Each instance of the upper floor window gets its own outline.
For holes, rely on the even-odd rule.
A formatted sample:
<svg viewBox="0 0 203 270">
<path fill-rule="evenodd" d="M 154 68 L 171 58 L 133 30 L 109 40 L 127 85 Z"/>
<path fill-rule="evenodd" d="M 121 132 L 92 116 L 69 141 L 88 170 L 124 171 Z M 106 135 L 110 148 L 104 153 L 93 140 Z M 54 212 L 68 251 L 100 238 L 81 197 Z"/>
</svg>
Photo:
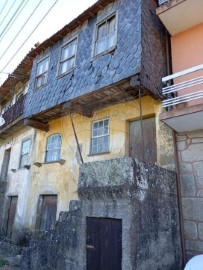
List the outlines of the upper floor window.
<svg viewBox="0 0 203 270">
<path fill-rule="evenodd" d="M 58 75 L 61 75 L 68 72 L 69 71 L 75 66 L 76 51 L 77 45 L 77 38 L 76 38 L 64 46 L 62 47 L 60 59 L 58 73 Z"/>
<path fill-rule="evenodd" d="M 21 152 L 19 166 L 21 168 L 26 165 L 28 165 L 28 160 L 29 156 L 30 146 L 31 140 L 29 139 L 25 140 L 22 143 Z"/>
<path fill-rule="evenodd" d="M 47 83 L 48 68 L 49 64 L 49 59 L 47 56 L 47 58 L 38 63 L 37 68 L 37 70 L 35 82 L 35 88 L 39 88 Z"/>
<path fill-rule="evenodd" d="M 59 134 L 55 134 L 53 135 L 52 135 L 47 139 L 46 154 L 45 158 L 45 162 L 49 162 L 56 161 L 60 160 L 61 142 L 61 135 Z"/>
<path fill-rule="evenodd" d="M 113 15 L 109 17 L 105 20 L 98 24 L 96 30 L 95 43 L 94 54 L 97 55 L 109 50 L 113 49 L 115 47 L 117 40 L 117 31 L 116 14 Z"/>
<path fill-rule="evenodd" d="M 103 119 L 105 120 L 96 121 L 92 123 L 92 129 L 91 146 L 91 154 L 95 154 L 104 153 L 109 151 L 109 119 Z"/>
<path fill-rule="evenodd" d="M 19 92 L 16 96 L 16 102 L 21 99 L 24 95 L 24 91 Z"/>
</svg>

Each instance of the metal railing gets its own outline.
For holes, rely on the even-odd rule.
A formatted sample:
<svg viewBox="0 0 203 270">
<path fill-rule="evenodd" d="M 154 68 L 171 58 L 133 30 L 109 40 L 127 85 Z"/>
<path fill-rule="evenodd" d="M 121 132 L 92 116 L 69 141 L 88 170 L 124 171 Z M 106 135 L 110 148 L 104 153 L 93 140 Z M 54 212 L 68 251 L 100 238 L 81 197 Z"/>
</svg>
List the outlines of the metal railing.
<svg viewBox="0 0 203 270">
<path fill-rule="evenodd" d="M 201 90 L 194 92 L 186 94 L 181 93 L 178 96 L 178 92 L 185 89 L 199 85 L 203 84 L 203 76 L 201 76 L 175 84 L 167 86 L 162 88 L 162 94 L 167 97 L 166 98 L 163 102 L 163 107 L 167 107 L 175 105 L 182 103 L 191 101 L 196 99 L 203 98 L 203 90 Z M 196 66 L 168 76 L 163 78 L 162 81 L 163 83 L 168 84 L 172 80 L 192 73 L 198 71 L 203 70 L 203 64 Z M 174 97 L 171 97 L 173 93 Z"/>
<path fill-rule="evenodd" d="M 4 125 L 0 127 L 0 130 L 4 128 L 9 124 L 16 120 L 18 118 L 23 115 L 24 105 L 24 103 L 26 95 L 25 95 L 22 97 L 12 106 L 4 113 L 3 113 L 2 117 L 3 117 L 5 121 Z"/>
<path fill-rule="evenodd" d="M 164 3 L 169 2 L 169 0 L 159 0 L 159 5 L 166 4 Z"/>
</svg>

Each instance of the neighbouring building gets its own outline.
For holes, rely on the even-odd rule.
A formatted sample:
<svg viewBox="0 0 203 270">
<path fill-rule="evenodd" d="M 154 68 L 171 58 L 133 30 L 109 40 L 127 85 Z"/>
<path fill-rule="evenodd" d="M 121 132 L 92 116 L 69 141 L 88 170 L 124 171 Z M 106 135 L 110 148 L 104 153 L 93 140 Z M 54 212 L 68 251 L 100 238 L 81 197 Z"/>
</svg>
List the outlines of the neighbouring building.
<svg viewBox="0 0 203 270">
<path fill-rule="evenodd" d="M 163 86 L 162 94 L 166 97 L 162 105 L 167 109 L 160 115 L 160 119 L 174 130 L 176 134 L 176 145 L 178 157 L 178 163 L 182 195 L 182 209 L 185 244 L 187 259 L 194 255 L 203 253 L 203 216 L 202 212 L 203 198 L 203 92 L 202 87 L 203 63 L 202 65 L 203 57 L 202 47 L 203 37 L 203 2 L 199 0 L 194 1 L 190 0 L 172 0 L 166 1 L 162 0 L 157 10 L 157 14 L 165 26 L 169 33 L 170 37 L 168 45 L 168 76 L 162 78 Z"/>
<path fill-rule="evenodd" d="M 35 130 L 34 135 L 29 184 L 24 211 L 24 228 L 40 238 L 31 241 L 31 245 L 23 254 L 22 269 L 80 269 L 109 269 L 113 270 L 128 269 L 181 269 L 181 251 L 178 196 L 176 186 L 175 161 L 173 139 L 173 131 L 164 123 L 159 120 L 159 115 L 162 111 L 161 78 L 167 75 L 166 62 L 166 32 L 156 14 L 157 3 L 153 0 L 100 0 L 28 54 L 34 59 L 24 105 L 23 122 L 30 130 Z M 111 267 L 109 263 L 109 257 L 113 258 Z M 95 255 L 99 260 L 94 260 Z"/>
<path fill-rule="evenodd" d="M 34 138 L 35 130 L 24 125 L 24 116 L 23 118 L 25 99 L 29 84 L 29 78 L 33 60 L 28 54 L 14 71 L 3 84 L 0 88 L 0 96 L 1 116 L 4 122 L 1 123 L 0 130 L 0 187 L 1 191 L 0 212 L 0 222 L 1 234 L 16 241 L 17 234 L 21 236 L 21 231 L 25 226 L 25 213 L 29 191 L 32 158 L 31 153 L 33 152 Z"/>
</svg>

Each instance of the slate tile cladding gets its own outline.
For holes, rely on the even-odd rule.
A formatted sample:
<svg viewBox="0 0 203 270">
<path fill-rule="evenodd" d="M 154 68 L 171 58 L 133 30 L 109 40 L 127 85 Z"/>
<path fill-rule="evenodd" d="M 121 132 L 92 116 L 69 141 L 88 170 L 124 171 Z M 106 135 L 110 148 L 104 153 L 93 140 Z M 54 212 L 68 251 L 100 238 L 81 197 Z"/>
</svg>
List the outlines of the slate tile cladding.
<svg viewBox="0 0 203 270">
<path fill-rule="evenodd" d="M 154 85 L 159 85 L 162 77 L 165 75 L 165 70 L 159 68 L 164 66 L 165 62 L 165 56 L 163 53 L 164 36 L 160 28 L 160 23 L 156 20 L 155 10 L 156 6 L 151 4 L 154 0 L 119 0 L 110 4 L 95 16 L 88 19 L 88 21 L 45 51 L 34 60 L 26 102 L 25 111 L 25 117 L 29 117 L 80 96 L 100 89 L 130 77 L 141 72 L 141 67 L 142 55 L 147 58 L 149 57 L 150 63 L 146 60 L 145 61 L 143 78 L 150 81 L 145 83 L 151 91 L 158 91 Z M 112 51 L 93 58 L 94 42 L 94 36 L 96 25 L 108 16 L 114 13 L 115 11 L 117 15 L 117 43 L 116 48 Z M 58 65 L 62 46 L 74 37 L 78 37 L 78 42 L 76 60 L 74 69 L 62 77 L 58 77 Z M 35 80 L 37 63 L 48 55 L 50 58 L 47 85 L 35 91 Z M 153 43 L 148 51 L 145 47 L 149 46 L 150 40 L 145 44 L 141 41 L 142 35 L 147 39 L 153 38 Z M 141 12 L 149 8 L 151 11 L 154 7 L 154 12 L 148 11 L 142 16 Z M 159 74 L 155 77 L 145 73 L 156 73 L 156 67 Z M 141 30 L 142 20 L 145 27 Z M 155 33 L 157 37 L 152 37 Z M 146 1 L 148 4 L 142 4 Z M 150 89 L 151 84 L 154 86 Z M 153 58 L 150 54 L 154 54 Z M 147 19 L 148 15 L 151 18 Z M 149 68 L 146 67 L 149 63 Z M 144 54 L 142 52 L 144 47 Z"/>
</svg>

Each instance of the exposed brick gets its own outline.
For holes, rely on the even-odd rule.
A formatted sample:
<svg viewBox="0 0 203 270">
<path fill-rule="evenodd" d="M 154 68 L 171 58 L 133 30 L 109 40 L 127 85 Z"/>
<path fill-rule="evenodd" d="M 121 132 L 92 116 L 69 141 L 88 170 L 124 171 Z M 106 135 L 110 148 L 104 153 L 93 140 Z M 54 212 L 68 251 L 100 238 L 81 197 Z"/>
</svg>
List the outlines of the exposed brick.
<svg viewBox="0 0 203 270">
<path fill-rule="evenodd" d="M 195 182 L 196 182 L 199 189 L 203 189 L 203 162 L 198 162 L 193 164 L 194 172 Z"/>
<path fill-rule="evenodd" d="M 203 144 L 192 144 L 194 145 L 189 145 L 189 146 L 186 150 L 181 152 L 181 156 L 183 161 L 188 162 L 200 162 L 198 161 L 203 160 Z"/>
<path fill-rule="evenodd" d="M 202 212 L 203 206 L 203 198 L 183 198 L 182 201 L 183 211 L 183 215 L 184 219 L 193 220 L 195 220 L 199 222 L 203 222 L 203 210 Z"/>
<path fill-rule="evenodd" d="M 198 226 L 198 234 L 200 239 L 203 240 L 203 223 L 199 223 Z"/>
<path fill-rule="evenodd" d="M 185 174 L 180 176 L 181 184 L 181 192 L 183 197 L 194 197 L 196 194 L 194 180 L 194 176 L 191 174 L 187 175 L 189 174 Z"/>
</svg>

